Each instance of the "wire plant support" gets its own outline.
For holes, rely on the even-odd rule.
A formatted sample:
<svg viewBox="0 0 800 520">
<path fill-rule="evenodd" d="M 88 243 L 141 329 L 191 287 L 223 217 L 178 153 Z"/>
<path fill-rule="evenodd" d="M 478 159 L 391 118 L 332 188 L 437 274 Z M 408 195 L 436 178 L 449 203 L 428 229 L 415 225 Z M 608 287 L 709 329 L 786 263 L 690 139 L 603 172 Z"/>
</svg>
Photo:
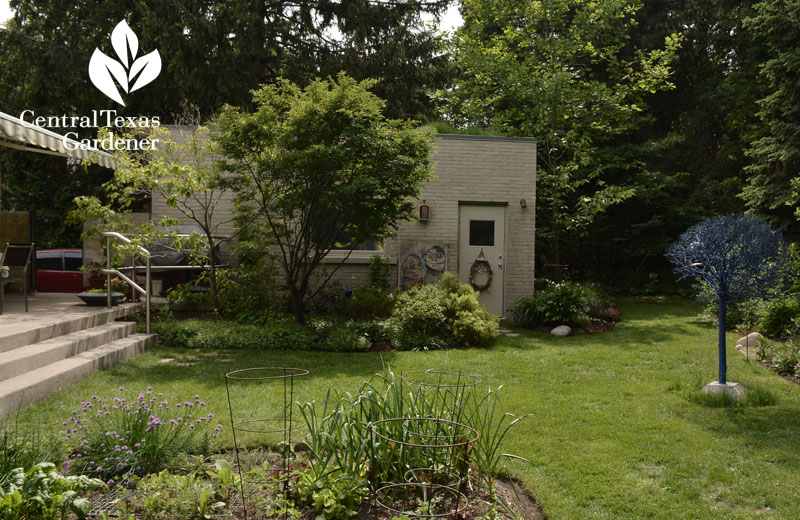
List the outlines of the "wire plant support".
<svg viewBox="0 0 800 520">
<path fill-rule="evenodd" d="M 372 448 L 371 468 L 379 464 L 396 464 L 401 471 L 399 482 L 373 482 L 373 496 L 376 504 L 392 515 L 414 518 L 456 518 L 468 508 L 468 498 L 464 492 L 469 468 L 469 455 L 479 436 L 475 429 L 462 423 L 468 397 L 473 388 L 482 383 L 482 378 L 476 375 L 435 370 L 404 372 L 400 382 L 412 388 L 410 410 L 416 416 L 385 419 L 371 423 Z M 376 449 L 388 454 L 384 460 L 377 460 Z"/>
<path fill-rule="evenodd" d="M 244 518 L 247 519 L 247 506 L 245 484 L 261 485 L 279 483 L 284 500 L 288 500 L 289 482 L 291 477 L 292 433 L 302 427 L 302 422 L 293 416 L 294 402 L 294 378 L 308 375 L 310 371 L 299 368 L 277 367 L 260 367 L 236 370 L 225 374 L 226 391 L 228 400 L 237 467 L 239 472 Z M 272 399 L 268 386 L 274 387 L 281 387 L 278 391 L 282 396 L 281 411 L 274 417 L 236 419 L 232 405 L 232 386 L 243 385 L 264 385 L 265 400 Z M 260 478 L 249 471 L 245 470 L 241 455 L 242 447 L 242 435 L 257 435 L 265 446 L 269 442 L 269 437 L 280 438 L 280 459 L 267 475 L 275 478 Z"/>
</svg>

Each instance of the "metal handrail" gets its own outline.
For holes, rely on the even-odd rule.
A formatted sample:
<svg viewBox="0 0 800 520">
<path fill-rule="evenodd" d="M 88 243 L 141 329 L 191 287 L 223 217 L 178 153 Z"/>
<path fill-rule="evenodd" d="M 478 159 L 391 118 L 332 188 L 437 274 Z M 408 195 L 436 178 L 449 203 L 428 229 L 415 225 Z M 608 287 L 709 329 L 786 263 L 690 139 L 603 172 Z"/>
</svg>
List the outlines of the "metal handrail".
<svg viewBox="0 0 800 520">
<path fill-rule="evenodd" d="M 107 308 L 112 308 L 111 281 L 112 273 L 118 276 L 131 286 L 132 290 L 136 290 L 145 296 L 146 306 L 146 332 L 150 335 L 151 329 L 151 256 L 149 252 L 141 246 L 136 246 L 139 254 L 145 257 L 145 289 L 141 287 L 132 280 L 111 266 L 111 239 L 114 238 L 128 244 L 133 241 L 118 232 L 102 232 L 101 236 L 106 238 L 106 269 L 101 270 L 106 274 L 107 302 Z M 135 254 L 132 259 L 133 267 L 135 267 Z"/>
</svg>

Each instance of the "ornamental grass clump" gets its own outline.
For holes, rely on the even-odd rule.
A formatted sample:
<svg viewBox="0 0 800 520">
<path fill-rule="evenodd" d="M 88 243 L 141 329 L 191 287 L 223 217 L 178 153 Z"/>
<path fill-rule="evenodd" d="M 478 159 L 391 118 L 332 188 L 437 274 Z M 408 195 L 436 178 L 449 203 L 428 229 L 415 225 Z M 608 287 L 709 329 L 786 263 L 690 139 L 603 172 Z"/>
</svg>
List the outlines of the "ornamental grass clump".
<svg viewBox="0 0 800 520">
<path fill-rule="evenodd" d="M 126 396 L 124 388 L 120 386 L 118 395 L 107 401 L 96 395 L 81 403 L 80 408 L 73 410 L 70 418 L 62 423 L 66 430 L 65 440 L 73 449 L 64 467 L 74 473 L 98 477 L 111 484 L 120 478 L 126 479 L 135 474 L 141 475 L 158 471 L 182 453 L 193 449 L 199 444 L 198 440 L 209 441 L 209 436 L 216 438 L 223 425 L 219 424 L 209 431 L 215 415 L 202 411 L 206 405 L 197 394 L 192 400 L 170 403 L 161 392 L 156 393 L 151 386 L 134 397 Z"/>
</svg>

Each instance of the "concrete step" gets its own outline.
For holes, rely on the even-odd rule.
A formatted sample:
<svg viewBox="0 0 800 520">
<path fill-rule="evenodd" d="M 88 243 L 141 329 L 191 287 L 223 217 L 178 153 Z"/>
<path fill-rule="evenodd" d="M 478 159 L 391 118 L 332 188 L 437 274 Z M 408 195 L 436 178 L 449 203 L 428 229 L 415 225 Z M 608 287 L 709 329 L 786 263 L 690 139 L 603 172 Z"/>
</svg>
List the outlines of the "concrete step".
<svg viewBox="0 0 800 520">
<path fill-rule="evenodd" d="M 38 401 L 51 394 L 87 376 L 96 371 L 108 368 L 122 361 L 131 359 L 155 345 L 157 336 L 153 334 L 135 334 L 80 353 L 76 355 L 9 379 L 0 382 L 0 417 L 13 413 L 18 409 Z"/>
<path fill-rule="evenodd" d="M 64 312 L 56 314 L 43 312 L 34 312 L 9 316 L 4 316 L 4 321 L 0 325 L 0 353 L 7 352 L 22 347 L 100 325 L 112 322 L 119 318 L 131 314 L 143 305 L 137 304 L 122 304 L 111 309 L 101 308 L 93 308 L 82 305 L 66 308 Z"/>
<path fill-rule="evenodd" d="M 87 329 L 60 336 L 6 352 L 0 354 L 0 382 L 23 374 L 122 338 L 128 336 L 134 332 L 136 326 L 134 322 L 111 322 Z"/>
</svg>

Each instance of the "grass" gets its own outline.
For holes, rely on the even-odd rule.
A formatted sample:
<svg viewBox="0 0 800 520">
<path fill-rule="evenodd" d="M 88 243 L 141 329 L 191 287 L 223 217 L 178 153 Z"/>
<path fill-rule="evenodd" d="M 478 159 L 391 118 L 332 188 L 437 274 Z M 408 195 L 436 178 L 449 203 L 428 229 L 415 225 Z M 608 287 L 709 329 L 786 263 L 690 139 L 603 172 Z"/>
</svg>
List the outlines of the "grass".
<svg viewBox="0 0 800 520">
<path fill-rule="evenodd" d="M 530 459 L 532 465 L 510 459 L 507 468 L 531 490 L 550 519 L 751 519 L 755 517 L 797 519 L 800 512 L 800 389 L 754 362 L 747 363 L 733 347 L 735 336 L 729 335 L 728 378 L 756 390 L 758 406 L 725 406 L 690 398 L 701 384 L 716 379 L 716 330 L 694 322 L 694 308 L 684 301 L 620 301 L 624 321 L 610 332 L 601 335 L 558 338 L 521 331 L 521 337 L 500 337 L 492 348 L 426 352 L 353 353 L 228 351 L 221 353 L 156 349 L 134 360 L 97 374 L 21 412 L 20 420 L 29 424 L 51 424 L 57 429 L 76 404 L 95 393 L 110 395 L 119 385 L 137 391 L 150 385 L 170 396 L 187 398 L 200 393 L 218 419 L 229 417 L 223 376 L 226 371 L 254 366 L 296 366 L 310 369 L 310 375 L 297 380 L 294 397 L 299 401 L 322 400 L 331 385 L 342 391 L 355 391 L 358 383 L 389 364 L 396 372 L 432 368 L 477 372 L 491 388 L 503 385 L 500 407 L 515 414 L 533 414 L 509 433 L 505 451 Z M 234 407 L 250 417 L 273 416 L 280 407 L 280 388 L 257 389 L 251 386 L 234 396 Z M 163 357 L 182 358 L 199 355 L 199 364 L 187 366 L 159 362 Z M 220 435 L 220 448 L 232 445 L 229 426 Z M 216 358 L 234 359 L 223 363 Z"/>
</svg>

